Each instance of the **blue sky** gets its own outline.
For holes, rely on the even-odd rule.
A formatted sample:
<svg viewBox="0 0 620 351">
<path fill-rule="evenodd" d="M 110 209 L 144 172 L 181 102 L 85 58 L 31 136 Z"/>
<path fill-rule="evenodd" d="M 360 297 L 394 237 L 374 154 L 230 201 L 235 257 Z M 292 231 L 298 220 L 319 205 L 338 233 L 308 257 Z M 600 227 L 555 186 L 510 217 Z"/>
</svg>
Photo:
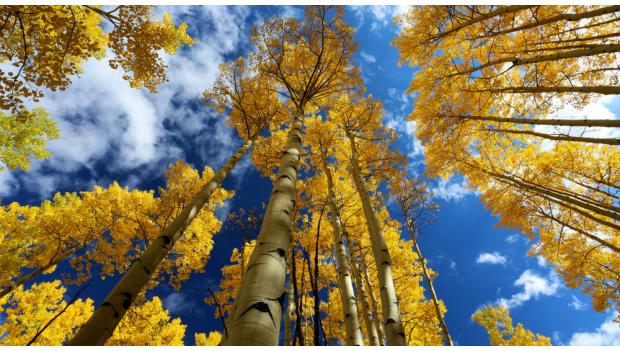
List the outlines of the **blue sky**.
<svg viewBox="0 0 620 351">
<path fill-rule="evenodd" d="M 94 184 L 106 186 L 115 180 L 132 188 L 153 189 L 163 184 L 163 172 L 168 163 L 180 158 L 200 169 L 205 165 L 218 168 L 241 142 L 233 130 L 223 123 L 224 118 L 200 103 L 201 92 L 213 82 L 220 63 L 248 52 L 251 26 L 276 13 L 301 16 L 301 9 L 290 7 L 205 7 L 169 7 L 158 11 L 170 11 L 176 21 L 188 21 L 190 34 L 198 40 L 195 46 L 183 49 L 175 56 L 166 58 L 170 82 L 161 86 L 157 94 L 131 89 L 118 71 L 112 71 L 105 60 L 86 62 L 83 72 L 64 93 L 48 93 L 41 103 L 59 123 L 63 137 L 49 144 L 54 156 L 49 160 L 33 162 L 32 171 L 0 172 L 0 196 L 4 204 L 14 201 L 35 204 L 57 192 L 89 190 Z M 513 319 L 536 332 L 552 337 L 553 344 L 620 344 L 620 328 L 610 323 L 611 313 L 598 313 L 591 310 L 589 297 L 566 287 L 549 265 L 526 255 L 530 245 L 525 236 L 514 231 L 494 228 L 498 220 L 485 210 L 476 193 L 468 190 L 461 176 L 446 181 L 429 180 L 442 208 L 437 220 L 422 231 L 420 244 L 432 267 L 439 275 L 435 282 L 438 295 L 448 305 L 446 320 L 455 341 L 461 345 L 487 345 L 488 341 L 485 331 L 471 321 L 471 315 L 480 305 L 502 301 L 510 306 Z M 403 11 L 403 7 L 374 6 L 370 7 L 347 7 L 345 19 L 357 29 L 359 52 L 355 59 L 362 70 L 368 92 L 382 99 L 386 109 L 385 122 L 396 129 L 400 138 L 396 146 L 410 157 L 413 173 L 421 174 L 424 168 L 422 147 L 415 139 L 415 125 L 406 122 L 414 98 L 403 95 L 414 72 L 412 67 L 397 67 L 398 52 L 389 44 L 399 30 L 391 21 L 392 16 Z M 194 332 L 221 330 L 220 322 L 212 318 L 214 309 L 203 302 L 207 287 L 217 287 L 222 265 L 227 263 L 232 248 L 239 243 L 237 234 L 227 228 L 216 236 L 215 247 L 205 273 L 193 275 L 178 293 L 163 284 L 148 295 L 159 295 L 173 316 L 180 316 L 187 325 L 186 344 L 192 344 Z M 236 196 L 218 213 L 223 218 L 228 211 L 256 206 L 267 200 L 272 185 L 254 170 L 246 156 L 223 185 L 236 190 Z M 117 278 L 91 284 L 84 294 L 99 303 Z M 616 98 L 603 101 L 587 108 L 613 117 L 620 112 L 620 100 Z M 38 280 L 51 280 L 56 273 Z"/>
</svg>

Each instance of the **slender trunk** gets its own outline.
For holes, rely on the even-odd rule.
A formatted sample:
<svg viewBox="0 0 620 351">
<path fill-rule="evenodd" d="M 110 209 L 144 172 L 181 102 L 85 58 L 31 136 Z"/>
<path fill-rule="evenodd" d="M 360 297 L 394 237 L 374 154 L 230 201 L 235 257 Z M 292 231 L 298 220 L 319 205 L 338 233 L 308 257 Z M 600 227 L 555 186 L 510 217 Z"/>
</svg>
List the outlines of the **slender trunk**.
<svg viewBox="0 0 620 351">
<path fill-rule="evenodd" d="M 295 328 L 293 338 L 293 346 L 296 346 L 298 344 L 303 346 L 303 342 L 301 332 L 301 318 L 299 294 L 299 290 L 297 284 L 297 274 L 296 261 L 294 251 L 291 256 L 292 275 L 293 283 L 293 296 L 295 307 L 295 317 L 296 315 L 295 324 Z"/>
<path fill-rule="evenodd" d="M 521 86 L 519 87 L 511 87 L 470 90 L 464 90 L 470 92 L 479 92 L 502 93 L 594 93 L 606 95 L 613 95 L 620 94 L 620 86 L 546 86 L 535 86 L 531 87 Z"/>
<path fill-rule="evenodd" d="M 618 230 L 620 230 L 620 226 L 603 220 L 567 203 L 550 196 L 548 196 L 541 192 L 537 192 L 535 195 L 571 210 L 572 210 L 596 222 L 611 228 Z M 580 231 L 578 232 L 593 240 L 616 252 L 620 252 L 620 247 L 613 244 L 584 231 Z M 516 185 L 509 180 L 511 179 L 496 177 L 497 180 L 506 184 L 514 186 Z"/>
<path fill-rule="evenodd" d="M 328 185 L 328 192 L 333 238 L 333 242 L 336 249 L 336 259 L 343 309 L 347 340 L 347 345 L 352 345 L 359 346 L 363 345 L 363 339 L 357 309 L 357 303 L 352 280 L 350 266 L 344 242 L 344 238 L 342 234 L 342 224 L 341 226 L 339 211 L 336 205 L 336 200 L 332 175 L 330 170 L 327 165 L 325 158 L 323 158 L 323 168 L 327 177 Z"/>
<path fill-rule="evenodd" d="M 589 205 L 612 211 L 613 213 L 620 214 L 620 208 L 603 202 L 598 202 L 591 199 L 580 194 L 557 189 L 550 188 L 541 184 L 537 184 L 522 177 L 517 176 L 510 173 L 511 172 L 505 172 L 523 182 L 547 191 L 551 192 L 551 193 L 573 198 L 577 201 L 579 201 Z M 620 218 L 616 219 L 620 220 Z"/>
<path fill-rule="evenodd" d="M 548 45 L 549 44 L 557 44 L 587 41 L 605 39 L 620 36 L 620 33 L 616 32 L 614 33 L 610 33 L 592 36 L 577 38 L 573 38 L 565 40 L 549 41 L 542 42 L 542 44 Z"/>
<path fill-rule="evenodd" d="M 462 29 L 475 24 L 491 18 L 496 16 L 500 16 L 520 11 L 535 6 L 512 5 L 514 6 L 502 6 L 497 9 L 493 11 L 488 12 L 472 18 L 449 29 L 447 31 L 438 33 L 435 37 L 445 37 L 445 36 L 458 31 Z"/>
<path fill-rule="evenodd" d="M 7 295 L 19 287 L 33 279 L 37 277 L 48 269 L 64 260 L 85 246 L 78 246 L 80 247 L 71 250 L 65 253 L 65 254 L 58 258 L 50 260 L 47 264 L 43 266 L 38 268 L 31 272 L 19 278 L 19 279 L 2 289 L 0 293 L 0 299 Z"/>
<path fill-rule="evenodd" d="M 504 123 L 527 124 L 536 125 L 568 126 L 581 127 L 609 127 L 613 128 L 620 127 L 620 120 L 616 119 L 584 119 L 580 120 L 562 119 L 546 119 L 524 118 L 508 118 L 493 116 L 480 116 L 462 115 L 458 116 L 454 115 L 441 115 L 441 117 L 470 120 L 476 120 L 497 122 Z"/>
<path fill-rule="evenodd" d="M 361 200 L 371 241 L 373 254 L 377 268 L 380 287 L 384 324 L 388 346 L 405 346 L 405 336 L 392 276 L 391 259 L 375 210 L 372 205 L 369 193 L 361 174 L 361 170 L 358 161 L 358 153 L 353 136 L 347 133 L 350 142 L 352 155 L 351 154 L 352 174 L 356 188 Z"/>
<path fill-rule="evenodd" d="M 434 307 L 437 318 L 441 327 L 444 340 L 448 346 L 453 346 L 453 342 L 448 329 L 447 325 L 443 316 L 440 309 L 439 302 L 434 286 L 426 265 L 426 260 L 422 254 L 417 240 L 415 236 L 415 233 L 409 220 L 407 220 L 407 228 L 412 238 L 413 238 L 414 248 L 420 260 L 423 276 L 425 278 L 431 297 Z"/>
<path fill-rule="evenodd" d="M 302 289 L 301 300 L 301 316 L 304 316 L 303 308 L 305 305 L 305 299 L 307 295 L 307 293 L 305 285 L 305 265 L 302 271 L 302 286 L 301 291 Z M 301 345 L 308 345 L 307 341 L 308 329 L 308 321 L 306 320 L 304 321 L 300 316 L 300 320 L 302 320 L 303 326 L 303 341 Z"/>
<path fill-rule="evenodd" d="M 291 317 L 294 312 L 294 293 L 293 284 L 292 280 L 293 280 L 292 272 L 289 272 L 289 282 L 287 298 L 287 307 L 285 317 L 285 341 L 284 339 L 285 346 L 291 346 L 292 344 L 291 321 Z"/>
<path fill-rule="evenodd" d="M 359 265 L 355 256 L 359 256 L 353 253 L 355 252 L 352 241 L 348 240 L 349 250 L 354 257 L 352 267 L 355 278 L 355 283 L 361 297 L 361 302 L 362 315 L 363 315 L 370 345 L 375 346 L 380 346 L 379 338 L 375 322 L 373 319 L 373 314 L 370 307 L 368 293 L 362 278 Z"/>
<path fill-rule="evenodd" d="M 167 256 L 189 225 L 209 199 L 212 193 L 218 188 L 229 173 L 251 146 L 253 141 L 247 140 L 238 150 L 195 196 L 192 200 L 147 248 L 132 265 L 85 324 L 79 330 L 69 343 L 70 346 L 103 345 L 111 337 L 116 327 L 131 305 L 134 299 L 146 285 L 162 260 Z"/>
<path fill-rule="evenodd" d="M 319 245 L 321 230 L 321 223 L 324 211 L 324 207 L 322 207 L 319 218 L 317 228 L 317 234 L 315 242 L 314 270 L 314 277 L 311 276 L 314 299 L 314 321 L 315 325 L 314 336 L 314 345 L 319 347 L 320 343 L 320 331 L 321 327 L 320 306 L 320 301 L 318 281 L 319 271 Z M 310 267 L 310 262 L 308 258 L 309 271 L 311 272 Z"/>
<path fill-rule="evenodd" d="M 291 127 L 289 133 L 286 147 L 282 155 L 278 173 L 273 188 L 258 238 L 256 247 L 252 254 L 245 274 L 240 287 L 240 293 L 234 304 L 230 326 L 230 336 L 223 345 L 278 345 L 283 307 L 283 298 L 286 294 L 285 282 L 286 274 L 286 259 L 291 239 L 292 219 L 291 215 L 294 207 L 296 189 L 297 171 L 302 143 L 303 109 L 293 112 Z"/>
<path fill-rule="evenodd" d="M 485 34 L 484 38 L 489 38 L 495 36 L 533 28 L 557 21 L 578 21 L 583 19 L 596 17 L 620 11 L 620 6 L 608 6 L 585 12 L 572 14 L 568 13 L 557 15 L 539 20 L 519 26 L 496 32 Z"/>
<path fill-rule="evenodd" d="M 584 137 L 565 135 L 555 135 L 525 130 L 496 129 L 483 129 L 484 131 L 501 133 L 530 135 L 543 138 L 545 139 L 561 141 L 567 141 L 580 142 L 601 144 L 614 145 L 620 145 L 620 139 L 612 138 L 596 138 Z"/>
<path fill-rule="evenodd" d="M 556 198 L 570 204 L 586 209 L 603 216 L 620 221 L 620 214 L 613 211 L 609 211 L 594 205 L 589 204 L 574 197 L 566 195 L 554 190 L 546 188 L 540 185 L 532 183 L 528 181 L 519 181 L 514 175 L 508 176 L 493 172 L 486 172 L 497 178 L 505 179 L 521 187 L 535 192 L 541 194 Z"/>
<path fill-rule="evenodd" d="M 372 305 L 373 317 L 373 321 L 378 334 L 379 342 L 380 346 L 385 346 L 385 334 L 379 313 L 379 309 L 378 302 L 376 296 L 374 292 L 373 286 L 369 276 L 365 259 L 364 255 L 360 250 L 360 262 L 361 264 L 360 271 L 363 275 L 364 282 L 367 287 L 369 294 L 370 300 Z"/>
<path fill-rule="evenodd" d="M 620 44 L 591 44 L 588 48 L 578 49 L 545 55 L 539 55 L 527 58 L 509 57 L 499 58 L 471 68 L 450 75 L 447 77 L 451 77 L 473 73 L 482 69 L 504 63 L 512 63 L 511 68 L 517 66 L 535 63 L 561 60 L 582 57 L 592 56 L 610 53 L 614 53 L 620 51 Z"/>
</svg>

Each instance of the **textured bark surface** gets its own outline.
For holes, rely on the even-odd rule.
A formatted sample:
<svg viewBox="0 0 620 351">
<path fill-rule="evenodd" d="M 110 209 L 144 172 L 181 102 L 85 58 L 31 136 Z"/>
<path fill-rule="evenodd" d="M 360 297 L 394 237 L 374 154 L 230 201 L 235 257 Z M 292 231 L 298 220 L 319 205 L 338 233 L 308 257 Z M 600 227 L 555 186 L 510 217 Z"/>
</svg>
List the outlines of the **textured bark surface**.
<svg viewBox="0 0 620 351">
<path fill-rule="evenodd" d="M 362 177 L 358 159 L 357 147 L 352 136 L 348 135 L 350 141 L 352 154 L 351 158 L 352 174 L 357 191 L 361 199 L 362 204 L 370 237 L 373 255 L 376 263 L 380 287 L 380 292 L 384 322 L 384 327 L 388 346 L 401 346 L 406 345 L 404 332 L 397 298 L 394 286 L 391 267 L 391 257 L 383 235 L 375 209 L 373 207 L 367 187 Z"/>
<path fill-rule="evenodd" d="M 363 346 L 363 341 L 357 308 L 357 302 L 353 285 L 350 262 L 346 249 L 342 232 L 342 227 L 340 219 L 339 211 L 336 205 L 336 200 L 332 175 L 330 170 L 327 166 L 325 159 L 323 159 L 323 166 L 328 182 L 328 200 L 331 213 L 330 220 L 332 226 L 333 240 L 336 253 L 336 262 L 342 301 L 347 341 L 347 345 L 358 346 Z"/>
<path fill-rule="evenodd" d="M 361 301 L 361 308 L 364 319 L 367 332 L 367 335 L 370 345 L 375 346 L 380 346 L 379 338 L 374 318 L 369 302 L 368 293 L 360 272 L 360 268 L 359 264 L 354 258 L 352 266 L 355 279 L 355 283 L 358 290 Z M 350 251 L 355 258 L 355 256 L 352 245 L 349 241 Z"/>
<path fill-rule="evenodd" d="M 620 127 L 620 120 L 616 119 L 547 119 L 525 118 L 508 117 L 488 116 L 462 115 L 441 115 L 441 117 L 469 120 L 491 121 L 496 122 L 522 124 L 569 126 L 580 127 L 584 126 L 595 127 Z"/>
<path fill-rule="evenodd" d="M 160 236 L 154 240 L 131 266 L 86 323 L 82 326 L 68 344 L 72 346 L 102 345 L 110 338 L 121 319 L 131 306 L 134 299 L 145 286 L 161 261 L 166 257 L 182 234 L 209 199 L 212 193 L 218 188 L 229 173 L 251 146 L 253 141 L 249 140 L 243 144 L 229 160 L 209 181 L 196 195 L 192 200 L 162 232 Z"/>
<path fill-rule="evenodd" d="M 511 57 L 506 57 L 494 60 L 451 75 L 449 76 L 452 77 L 458 75 L 473 73 L 488 67 L 505 63 L 512 63 L 512 67 L 522 65 L 542 62 L 555 61 L 574 58 L 598 55 L 608 53 L 614 53 L 620 51 L 620 44 L 593 44 L 584 49 L 579 49 L 546 55 L 539 55 L 532 57 L 525 58 Z"/>
<path fill-rule="evenodd" d="M 292 217 L 294 206 L 296 189 L 297 171 L 302 143 L 303 110 L 294 111 L 286 147 L 282 155 L 278 173 L 276 177 L 261 229 L 256 242 L 256 247 L 249 261 L 246 273 L 242 280 L 238 296 L 234 304 L 229 323 L 229 337 L 223 341 L 223 345 L 278 345 L 284 299 L 286 292 L 285 282 L 286 276 L 286 260 L 291 241 Z"/>
<path fill-rule="evenodd" d="M 372 307 L 373 321 L 375 325 L 377 332 L 380 346 L 385 346 L 385 334 L 379 313 L 379 307 L 378 302 L 376 296 L 374 292 L 373 286 L 368 273 L 367 266 L 364 256 L 360 254 L 360 272 L 363 276 L 364 282 L 366 287 L 367 287 Z"/>
<path fill-rule="evenodd" d="M 294 295 L 292 279 L 292 275 L 289 271 L 289 277 L 290 277 L 287 296 L 287 306 L 285 318 L 285 335 L 284 342 L 285 346 L 291 346 L 292 344 L 291 321 L 291 317 L 294 312 Z"/>
</svg>

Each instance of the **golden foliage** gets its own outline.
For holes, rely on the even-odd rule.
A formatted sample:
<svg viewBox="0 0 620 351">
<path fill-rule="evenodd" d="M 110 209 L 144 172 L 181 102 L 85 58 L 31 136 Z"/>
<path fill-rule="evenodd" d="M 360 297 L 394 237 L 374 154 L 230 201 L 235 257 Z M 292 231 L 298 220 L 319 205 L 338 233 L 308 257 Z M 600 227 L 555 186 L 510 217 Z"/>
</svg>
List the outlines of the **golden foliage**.
<svg viewBox="0 0 620 351">
<path fill-rule="evenodd" d="M 509 314 L 509 310 L 505 307 L 501 305 L 495 306 L 487 305 L 482 308 L 477 310 L 472 317 L 475 322 L 485 328 L 488 334 L 491 345 L 498 346 L 551 346 L 550 338 L 544 336 L 525 329 L 521 323 L 517 324 L 516 329 L 512 323 L 512 319 Z"/>
</svg>

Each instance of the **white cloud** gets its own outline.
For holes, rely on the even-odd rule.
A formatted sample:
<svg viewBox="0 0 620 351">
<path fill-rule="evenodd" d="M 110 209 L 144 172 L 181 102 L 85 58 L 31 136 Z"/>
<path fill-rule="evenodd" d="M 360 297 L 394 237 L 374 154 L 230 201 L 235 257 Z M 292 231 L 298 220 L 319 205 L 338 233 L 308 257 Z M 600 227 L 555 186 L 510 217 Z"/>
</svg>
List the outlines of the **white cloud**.
<svg viewBox="0 0 620 351">
<path fill-rule="evenodd" d="M 367 53 L 362 50 L 359 55 L 366 63 L 374 63 L 377 61 L 376 58 L 372 55 Z"/>
<path fill-rule="evenodd" d="M 577 332 L 572 335 L 568 344 L 575 346 L 616 346 L 620 345 L 620 329 L 617 323 L 613 321 L 614 317 L 618 314 L 611 316 L 593 332 Z"/>
<path fill-rule="evenodd" d="M 0 172 L 0 197 L 10 196 L 19 190 L 19 184 L 13 174 L 5 168 L 4 170 Z"/>
<path fill-rule="evenodd" d="M 457 202 L 469 195 L 477 194 L 477 192 L 468 188 L 468 184 L 465 178 L 457 176 L 452 177 L 447 179 L 440 178 L 438 183 L 430 189 L 435 197 L 447 201 L 452 201 Z M 460 177 L 460 181 L 458 180 Z"/>
<path fill-rule="evenodd" d="M 541 267 L 543 267 L 547 265 L 547 262 L 545 258 L 541 256 L 536 256 L 537 265 Z"/>
<path fill-rule="evenodd" d="M 513 295 L 509 298 L 501 298 L 496 302 L 510 309 L 521 305 L 531 299 L 536 299 L 541 296 L 553 296 L 561 286 L 558 276 L 553 272 L 547 277 L 540 276 L 535 272 L 528 269 L 522 273 L 520 277 L 515 281 L 514 285 L 518 287 L 522 287 L 522 291 Z"/>
<path fill-rule="evenodd" d="M 505 238 L 505 241 L 510 244 L 517 242 L 521 237 L 521 234 L 512 234 Z"/>
<path fill-rule="evenodd" d="M 571 308 L 575 310 L 581 311 L 586 309 L 587 308 L 587 304 L 583 302 L 577 297 L 575 295 L 571 295 L 572 301 L 567 305 Z"/>
<path fill-rule="evenodd" d="M 497 252 L 494 252 L 490 253 L 482 253 L 477 257 L 476 262 L 477 264 L 481 264 L 504 265 L 507 261 L 506 257 Z"/>
<path fill-rule="evenodd" d="M 63 92 L 47 92 L 40 104 L 49 111 L 61 130 L 61 138 L 50 142 L 48 147 L 53 155 L 49 160 L 33 160 L 31 171 L 26 173 L 5 171 L 0 177 L 0 195 L 9 196 L 15 193 L 20 185 L 42 197 L 47 197 L 63 186 L 70 186 L 71 190 L 86 190 L 85 186 L 109 182 L 96 167 L 104 166 L 112 178 L 119 173 L 131 173 L 130 185 L 137 186 L 140 179 L 162 176 L 166 165 L 174 160 L 186 158 L 184 150 L 191 150 L 199 156 L 194 166 L 202 169 L 205 164 L 217 169 L 234 151 L 240 142 L 233 129 L 225 125 L 224 117 L 198 102 L 204 89 L 212 84 L 226 55 L 248 47 L 249 28 L 245 24 L 245 18 L 251 13 L 247 7 L 201 6 L 157 7 L 156 17 L 165 11 L 171 12 L 176 22 L 184 21 L 190 23 L 190 32 L 196 39 L 196 45 L 179 50 L 175 56 L 163 55 L 169 80 L 158 88 L 157 94 L 153 94 L 144 89 L 132 89 L 122 77 L 122 71 L 110 69 L 107 59 L 99 60 L 91 59 L 83 64 L 83 73 L 72 78 L 72 84 Z M 249 166 L 232 173 L 232 177 L 243 177 Z M 78 178 L 71 174 L 84 169 L 90 170 L 90 179 L 82 179 L 89 174 L 83 171 Z"/>
<path fill-rule="evenodd" d="M 403 5 L 396 6 L 382 5 L 374 5 L 372 6 L 352 6 L 351 9 L 358 19 L 359 23 L 359 27 L 363 27 L 366 17 L 370 19 L 371 30 L 375 31 L 376 30 L 386 26 L 392 22 L 393 17 L 406 12 L 409 8 L 409 6 Z"/>
<path fill-rule="evenodd" d="M 190 309 L 195 306 L 194 302 L 189 300 L 185 294 L 178 292 L 174 292 L 167 296 L 163 300 L 163 304 L 164 308 L 168 310 L 169 312 L 173 314 L 185 311 Z"/>
</svg>

